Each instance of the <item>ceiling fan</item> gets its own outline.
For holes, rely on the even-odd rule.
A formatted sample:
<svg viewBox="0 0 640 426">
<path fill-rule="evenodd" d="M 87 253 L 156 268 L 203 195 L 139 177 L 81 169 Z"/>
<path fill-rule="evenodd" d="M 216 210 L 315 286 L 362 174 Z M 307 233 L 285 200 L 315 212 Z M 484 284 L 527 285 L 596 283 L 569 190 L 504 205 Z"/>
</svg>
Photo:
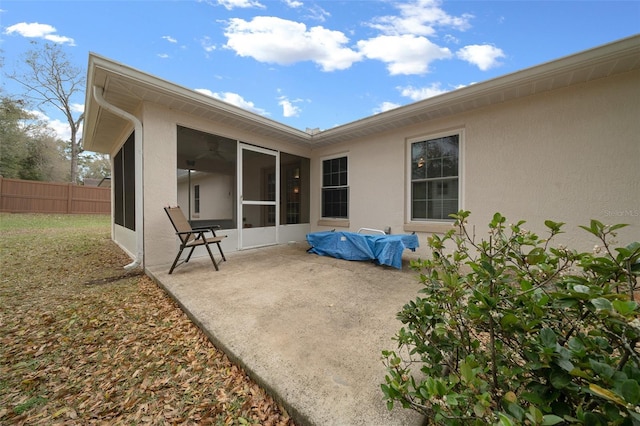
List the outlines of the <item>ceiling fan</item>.
<svg viewBox="0 0 640 426">
<path fill-rule="evenodd" d="M 205 159 L 219 159 L 223 161 L 228 161 L 221 152 L 220 149 L 220 142 L 216 140 L 209 140 L 205 143 L 207 143 L 207 150 L 199 154 L 195 158 L 196 160 Z"/>
</svg>

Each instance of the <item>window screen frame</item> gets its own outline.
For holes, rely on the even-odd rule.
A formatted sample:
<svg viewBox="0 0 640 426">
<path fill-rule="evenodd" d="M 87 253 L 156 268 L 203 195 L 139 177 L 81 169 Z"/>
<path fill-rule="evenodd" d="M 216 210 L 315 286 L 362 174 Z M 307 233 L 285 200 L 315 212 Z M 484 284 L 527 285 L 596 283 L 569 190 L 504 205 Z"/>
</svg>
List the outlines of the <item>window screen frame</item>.
<svg viewBox="0 0 640 426">
<path fill-rule="evenodd" d="M 114 195 L 114 224 L 122 226 L 132 231 L 136 231 L 135 214 L 135 200 L 136 196 L 135 187 L 135 139 L 133 132 L 113 158 L 112 183 Z"/>
<path fill-rule="evenodd" d="M 349 218 L 349 167 L 350 161 L 349 156 L 345 153 L 320 158 L 320 166 L 321 200 L 320 199 L 321 219 L 331 219 L 344 220 Z M 340 163 L 344 159 L 344 166 Z M 331 200 L 326 200 L 329 195 Z M 339 206 L 343 203 L 344 207 Z M 335 201 L 337 196 L 338 201 Z"/>
<path fill-rule="evenodd" d="M 450 213 L 456 213 L 463 208 L 464 168 L 464 142 L 465 138 L 463 128 L 454 130 L 422 135 L 418 137 L 413 137 L 406 140 L 406 223 L 413 224 L 427 224 L 450 223 L 455 221 L 447 216 Z M 432 176 L 427 177 L 426 171 L 424 177 L 416 179 L 414 175 L 415 161 L 413 157 L 413 149 L 416 144 L 425 143 L 449 137 L 457 137 L 457 174 L 436 177 Z M 414 185 L 418 182 L 423 182 L 428 186 L 430 181 L 433 186 L 438 182 L 442 184 L 451 185 L 453 180 L 457 180 L 457 187 L 450 189 L 456 194 L 457 202 L 457 207 L 453 210 L 449 211 L 445 209 L 446 214 L 431 215 L 428 204 L 429 195 L 425 196 L 426 203 L 424 210 L 424 217 L 418 217 L 415 213 L 416 194 L 414 194 Z M 427 155 L 425 159 L 424 167 L 427 168 L 429 159 Z M 437 191 L 439 186 L 435 185 L 430 188 Z M 430 194 L 429 193 L 429 187 L 425 187 L 426 194 Z"/>
</svg>

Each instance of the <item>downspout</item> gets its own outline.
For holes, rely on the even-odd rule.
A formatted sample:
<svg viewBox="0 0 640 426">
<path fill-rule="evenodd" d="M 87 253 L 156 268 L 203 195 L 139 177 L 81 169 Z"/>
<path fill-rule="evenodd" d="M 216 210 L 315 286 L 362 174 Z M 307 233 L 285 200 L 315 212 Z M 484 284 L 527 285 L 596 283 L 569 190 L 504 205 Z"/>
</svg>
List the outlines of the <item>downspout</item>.
<svg viewBox="0 0 640 426">
<path fill-rule="evenodd" d="M 105 109 L 112 113 L 133 123 L 134 125 L 134 136 L 135 189 L 136 193 L 135 202 L 136 249 L 135 259 L 123 268 L 129 271 L 141 266 L 144 268 L 144 239 L 143 210 L 144 206 L 143 201 L 143 164 L 142 157 L 143 129 L 142 122 L 135 116 L 115 106 L 108 103 L 103 97 L 103 89 L 95 85 L 93 87 L 93 95 L 98 104 Z"/>
</svg>

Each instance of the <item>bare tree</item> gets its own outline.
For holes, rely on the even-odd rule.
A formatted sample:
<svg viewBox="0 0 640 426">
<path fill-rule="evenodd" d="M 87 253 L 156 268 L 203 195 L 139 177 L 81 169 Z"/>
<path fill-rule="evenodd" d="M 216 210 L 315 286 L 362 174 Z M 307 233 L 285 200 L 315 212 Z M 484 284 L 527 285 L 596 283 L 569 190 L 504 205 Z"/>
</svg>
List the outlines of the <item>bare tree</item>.
<svg viewBox="0 0 640 426">
<path fill-rule="evenodd" d="M 41 111 L 45 105 L 53 106 L 63 113 L 69 125 L 71 134 L 70 141 L 70 179 L 71 183 L 77 183 L 78 167 L 78 158 L 82 150 L 81 141 L 78 137 L 78 132 L 84 117 L 84 111 L 75 119 L 72 101 L 74 96 L 84 91 L 85 83 L 85 76 L 82 70 L 72 65 L 65 54 L 58 45 L 47 43 L 41 46 L 36 42 L 31 42 L 37 47 L 26 52 L 24 59 L 25 69 L 20 73 L 14 71 L 6 76 L 28 89 L 24 96 L 36 102 Z"/>
</svg>

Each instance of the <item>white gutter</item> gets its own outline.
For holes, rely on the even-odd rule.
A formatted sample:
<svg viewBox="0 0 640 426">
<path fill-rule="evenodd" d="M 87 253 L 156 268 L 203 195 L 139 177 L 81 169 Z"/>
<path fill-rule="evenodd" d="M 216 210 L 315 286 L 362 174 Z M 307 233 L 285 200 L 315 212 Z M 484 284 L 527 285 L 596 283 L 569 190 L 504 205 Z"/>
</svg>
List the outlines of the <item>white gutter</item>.
<svg viewBox="0 0 640 426">
<path fill-rule="evenodd" d="M 135 170 L 135 189 L 136 193 L 135 202 L 136 249 L 135 259 L 123 268 L 128 271 L 140 266 L 144 267 L 144 239 L 143 210 L 144 206 L 143 201 L 143 175 L 142 171 L 143 167 L 142 155 L 143 133 L 143 129 L 142 122 L 135 116 L 127 112 L 108 103 L 103 97 L 103 89 L 95 85 L 93 87 L 93 95 L 97 103 L 102 107 L 112 113 L 133 123 L 134 125 L 134 148 L 135 152 L 134 156 Z"/>
</svg>

